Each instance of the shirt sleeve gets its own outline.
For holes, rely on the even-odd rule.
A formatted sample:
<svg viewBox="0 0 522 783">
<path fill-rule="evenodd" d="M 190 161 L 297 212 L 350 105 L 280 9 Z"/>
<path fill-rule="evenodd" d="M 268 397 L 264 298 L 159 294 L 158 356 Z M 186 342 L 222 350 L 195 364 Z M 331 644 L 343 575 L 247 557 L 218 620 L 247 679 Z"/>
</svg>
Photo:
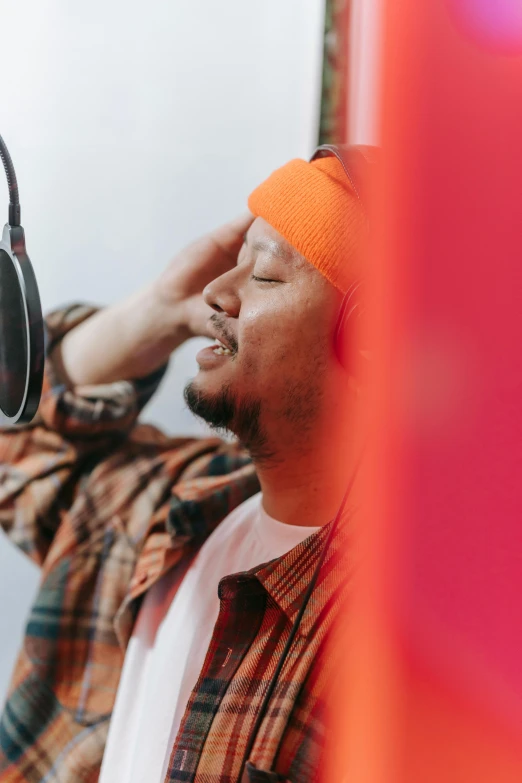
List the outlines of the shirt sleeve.
<svg viewBox="0 0 522 783">
<path fill-rule="evenodd" d="M 43 562 L 63 513 L 72 504 L 82 474 L 126 439 L 133 428 L 142 409 L 155 393 L 167 369 L 167 364 L 142 379 L 121 381 L 103 385 L 72 387 L 65 383 L 51 357 L 53 349 L 67 332 L 95 313 L 99 308 L 83 304 L 74 304 L 50 313 L 45 320 L 46 357 L 41 402 L 32 423 L 0 429 L 0 525 L 15 544 L 39 564 Z"/>
<path fill-rule="evenodd" d="M 122 435 L 131 428 L 145 406 L 154 395 L 167 370 L 168 362 L 145 378 L 124 380 L 107 384 L 72 387 L 66 383 L 52 359 L 53 350 L 67 333 L 98 311 L 95 306 L 83 304 L 73 304 L 67 307 L 53 311 L 45 319 L 46 360 L 41 401 L 36 418 L 31 425 L 42 423 L 48 428 L 69 438 L 105 439 L 111 433 Z"/>
</svg>

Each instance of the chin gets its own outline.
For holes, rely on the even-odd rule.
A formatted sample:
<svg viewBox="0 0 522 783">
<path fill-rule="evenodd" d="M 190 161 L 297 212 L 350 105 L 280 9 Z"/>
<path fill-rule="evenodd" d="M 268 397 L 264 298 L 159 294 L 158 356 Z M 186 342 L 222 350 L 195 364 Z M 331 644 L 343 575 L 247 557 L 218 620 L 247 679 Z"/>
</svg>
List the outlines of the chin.
<svg viewBox="0 0 522 783">
<path fill-rule="evenodd" d="M 233 394 L 230 386 L 222 385 L 217 391 L 211 391 L 198 381 L 198 377 L 185 387 L 184 395 L 187 406 L 193 413 L 218 431 L 234 433 L 253 458 L 259 460 L 270 460 L 273 456 L 268 446 L 268 440 L 261 424 L 261 416 L 262 404 L 260 399 L 252 396 L 240 397 Z"/>
<path fill-rule="evenodd" d="M 206 383 L 201 371 L 196 378 L 187 385 L 184 391 L 184 396 L 187 406 L 192 413 L 205 421 L 213 427 L 220 429 L 230 429 L 234 418 L 235 407 L 232 394 L 226 385 L 221 385 L 215 390 L 208 388 L 210 384 Z"/>
</svg>

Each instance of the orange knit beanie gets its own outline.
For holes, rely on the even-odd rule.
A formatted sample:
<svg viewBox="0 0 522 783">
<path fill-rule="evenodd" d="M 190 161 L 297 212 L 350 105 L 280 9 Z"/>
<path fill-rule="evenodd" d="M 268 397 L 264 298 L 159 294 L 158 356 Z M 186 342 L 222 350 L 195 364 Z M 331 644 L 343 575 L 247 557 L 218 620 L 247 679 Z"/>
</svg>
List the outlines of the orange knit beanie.
<svg viewBox="0 0 522 783">
<path fill-rule="evenodd" d="M 273 172 L 249 197 L 248 204 L 250 211 L 257 217 L 263 218 L 274 228 L 327 279 L 344 294 L 350 286 L 360 275 L 359 263 L 361 252 L 361 244 L 365 231 L 365 217 L 361 203 L 338 159 L 332 156 L 315 159 L 309 163 L 301 159 L 295 159 Z"/>
</svg>

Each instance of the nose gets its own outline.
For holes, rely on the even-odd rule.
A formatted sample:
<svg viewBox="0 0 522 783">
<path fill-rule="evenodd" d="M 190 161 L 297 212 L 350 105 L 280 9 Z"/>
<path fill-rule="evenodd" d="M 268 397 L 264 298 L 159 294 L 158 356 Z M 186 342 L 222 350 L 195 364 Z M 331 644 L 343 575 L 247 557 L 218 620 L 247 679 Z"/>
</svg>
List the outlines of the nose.
<svg viewBox="0 0 522 783">
<path fill-rule="evenodd" d="M 203 291 L 203 299 L 213 310 L 219 313 L 224 313 L 229 316 L 237 318 L 239 315 L 241 304 L 239 293 L 240 271 L 238 267 L 235 267 L 220 276 L 207 285 Z"/>
</svg>

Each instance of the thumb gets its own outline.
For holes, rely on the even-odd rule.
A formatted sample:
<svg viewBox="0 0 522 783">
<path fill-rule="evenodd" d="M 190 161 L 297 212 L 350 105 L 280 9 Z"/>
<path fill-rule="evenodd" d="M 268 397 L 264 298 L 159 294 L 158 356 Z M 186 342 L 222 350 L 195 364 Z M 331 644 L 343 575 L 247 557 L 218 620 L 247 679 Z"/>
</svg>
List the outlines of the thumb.
<svg viewBox="0 0 522 783">
<path fill-rule="evenodd" d="M 191 336 L 200 336 L 211 337 L 208 330 L 209 320 L 213 313 L 213 309 L 205 303 L 201 294 L 198 294 L 188 298 L 184 302 L 184 308 L 185 314 L 184 316 L 185 324 L 189 331 Z"/>
<path fill-rule="evenodd" d="M 246 212 L 211 232 L 209 236 L 221 249 L 235 263 L 244 240 L 244 236 L 255 218 L 250 212 Z"/>
</svg>

